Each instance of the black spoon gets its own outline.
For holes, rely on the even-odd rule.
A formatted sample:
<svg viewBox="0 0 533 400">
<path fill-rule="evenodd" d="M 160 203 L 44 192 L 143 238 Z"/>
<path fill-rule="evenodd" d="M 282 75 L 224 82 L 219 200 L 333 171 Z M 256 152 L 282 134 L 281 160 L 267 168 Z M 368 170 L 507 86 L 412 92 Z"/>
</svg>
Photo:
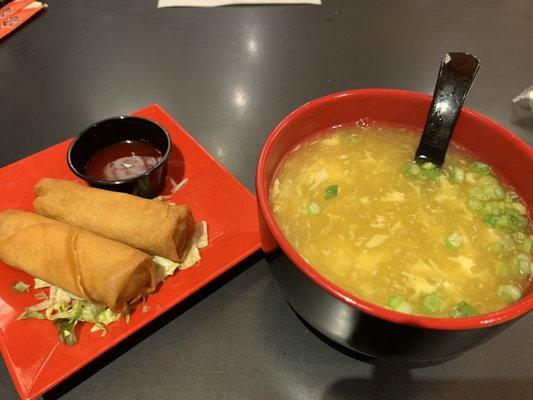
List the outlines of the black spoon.
<svg viewBox="0 0 533 400">
<path fill-rule="evenodd" d="M 441 62 L 439 73 L 435 87 L 431 105 L 420 142 L 415 155 L 415 161 L 419 163 L 430 162 L 439 168 L 443 165 L 447 149 L 455 128 L 463 103 L 480 65 L 479 59 L 472 54 L 455 52 L 446 54 Z"/>
</svg>

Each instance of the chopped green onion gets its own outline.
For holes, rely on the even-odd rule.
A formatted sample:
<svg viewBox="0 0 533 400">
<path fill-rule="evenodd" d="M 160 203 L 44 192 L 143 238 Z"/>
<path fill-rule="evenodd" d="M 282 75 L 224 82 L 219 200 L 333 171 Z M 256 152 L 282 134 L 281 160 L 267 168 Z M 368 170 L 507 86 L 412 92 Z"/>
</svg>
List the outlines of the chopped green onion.
<svg viewBox="0 0 533 400">
<path fill-rule="evenodd" d="M 396 311 L 407 314 L 412 314 L 413 312 L 413 308 L 408 302 L 404 302 L 394 311 Z"/>
<path fill-rule="evenodd" d="M 500 185 L 496 185 L 492 186 L 492 196 L 495 198 L 499 200 L 504 199 L 505 195 L 505 191 L 504 190 Z"/>
<path fill-rule="evenodd" d="M 495 228 L 502 225 L 505 221 L 505 220 L 500 221 L 498 216 L 493 214 L 485 214 L 483 217 L 483 221 L 484 221 L 492 227 Z"/>
<path fill-rule="evenodd" d="M 403 301 L 404 301 L 402 297 L 396 294 L 394 294 L 390 296 L 388 300 L 388 307 L 394 309 L 398 308 Z"/>
<path fill-rule="evenodd" d="M 527 213 L 527 211 L 524 205 L 518 202 L 515 202 L 511 203 L 511 205 L 518 213 L 522 215 L 526 215 Z"/>
<path fill-rule="evenodd" d="M 482 211 L 486 214 L 491 214 L 495 216 L 497 216 L 501 215 L 501 213 L 499 207 L 496 205 L 495 205 L 493 201 L 488 201 L 490 202 L 486 202 L 483 206 L 483 210 Z"/>
<path fill-rule="evenodd" d="M 471 172 L 467 172 L 465 175 L 465 179 L 464 179 L 466 183 L 473 185 L 475 185 L 477 182 L 476 178 L 476 174 Z"/>
<path fill-rule="evenodd" d="M 528 221 L 526 217 L 522 215 L 517 214 L 513 212 L 510 212 L 506 215 L 508 215 L 510 219 L 510 223 L 512 228 L 517 231 L 523 230 L 527 227 L 528 223 Z"/>
<path fill-rule="evenodd" d="M 307 214 L 310 215 L 315 215 L 319 213 L 320 212 L 320 208 L 318 204 L 314 202 L 311 202 L 307 207 Z"/>
<path fill-rule="evenodd" d="M 461 246 L 462 242 L 462 238 L 460 234 L 454 232 L 444 238 L 444 243 L 447 248 L 454 250 L 458 249 Z"/>
<path fill-rule="evenodd" d="M 441 177 L 443 175 L 441 171 L 436 169 L 434 169 L 426 171 L 427 176 L 432 179 L 436 179 Z"/>
<path fill-rule="evenodd" d="M 412 163 L 407 164 L 404 169 L 405 174 L 413 176 L 417 176 L 421 179 L 425 181 L 426 180 L 440 180 L 445 178 L 442 172 L 438 169 L 436 165 L 430 162 L 426 162 L 421 165 L 416 164 Z"/>
<path fill-rule="evenodd" d="M 400 296 L 396 294 L 394 294 L 389 297 L 388 302 L 388 307 L 396 311 L 408 314 L 410 314 L 413 312 L 413 308 L 410 303 L 406 301 Z"/>
<path fill-rule="evenodd" d="M 503 199 L 505 195 L 505 193 L 501 186 L 497 185 L 492 185 L 494 186 L 487 186 L 483 188 L 482 192 L 483 194 L 486 199 L 492 199 L 496 200 Z"/>
<path fill-rule="evenodd" d="M 473 190 L 473 197 L 481 201 L 485 201 L 489 200 L 489 198 L 486 191 L 482 188 L 480 187 L 475 187 Z"/>
<path fill-rule="evenodd" d="M 27 284 L 21 281 L 19 281 L 12 285 L 11 290 L 16 293 L 21 293 L 28 292 L 29 290 L 30 285 Z"/>
<path fill-rule="evenodd" d="M 518 271 L 520 275 L 527 276 L 531 275 L 531 263 L 529 257 L 525 254 L 519 254 L 516 259 L 516 264 L 518 268 Z"/>
<path fill-rule="evenodd" d="M 327 186 L 324 192 L 324 198 L 327 200 L 337 197 L 338 193 L 338 185 L 334 184 L 334 185 Z"/>
<path fill-rule="evenodd" d="M 473 197 L 470 197 L 467 202 L 468 207 L 472 209 L 473 210 L 478 211 L 482 209 L 483 209 L 483 203 L 477 199 Z"/>
<path fill-rule="evenodd" d="M 513 191 L 508 191 L 507 193 L 506 191 L 505 200 L 508 202 L 512 202 L 518 199 L 519 197 L 517 193 Z"/>
<path fill-rule="evenodd" d="M 474 171 L 483 174 L 488 174 L 490 171 L 490 166 L 484 163 L 475 161 L 477 162 L 473 162 L 470 164 L 470 168 Z"/>
<path fill-rule="evenodd" d="M 482 186 L 489 185 L 493 185 L 498 183 L 497 180 L 497 179 L 490 175 L 484 175 L 486 176 L 482 176 L 478 181 L 478 184 Z"/>
<path fill-rule="evenodd" d="M 517 286 L 513 284 L 507 284 L 499 286 L 498 291 L 499 296 L 505 301 L 509 303 L 513 303 L 519 300 L 522 296 L 522 294 L 521 289 Z"/>
<path fill-rule="evenodd" d="M 437 182 L 442 184 L 443 183 L 448 181 L 448 177 L 446 175 L 439 171 L 441 173 L 435 178 Z"/>
<path fill-rule="evenodd" d="M 512 236 L 515 242 L 521 244 L 525 242 L 527 235 L 522 232 L 516 232 L 512 234 Z"/>
<path fill-rule="evenodd" d="M 509 215 L 507 214 L 503 214 L 505 215 L 497 216 L 495 218 L 495 227 L 497 227 L 505 230 L 509 230 L 511 227 L 511 219 Z"/>
<path fill-rule="evenodd" d="M 414 176 L 419 175 L 421 170 L 419 166 L 415 163 L 411 164 L 410 163 L 407 167 L 407 173 Z"/>
<path fill-rule="evenodd" d="M 465 174 L 463 170 L 460 168 L 454 168 L 451 174 L 452 182 L 457 183 L 461 183 L 463 182 L 465 178 Z"/>
<path fill-rule="evenodd" d="M 435 314 L 439 312 L 442 298 L 441 297 L 437 292 L 435 292 L 425 296 L 423 300 L 423 308 L 426 313 L 431 314 Z"/>
<path fill-rule="evenodd" d="M 500 216 L 497 216 L 493 214 L 486 214 L 483 219 L 484 221 L 488 223 L 494 228 L 499 228 L 505 231 L 512 232 L 518 231 L 522 231 L 526 228 L 528 223 L 526 218 L 523 216 L 512 212 L 508 212 Z"/>
<path fill-rule="evenodd" d="M 470 305 L 465 301 L 463 300 L 455 306 L 451 314 L 452 319 L 453 318 L 460 318 L 473 316 L 477 315 L 477 311 Z"/>
</svg>

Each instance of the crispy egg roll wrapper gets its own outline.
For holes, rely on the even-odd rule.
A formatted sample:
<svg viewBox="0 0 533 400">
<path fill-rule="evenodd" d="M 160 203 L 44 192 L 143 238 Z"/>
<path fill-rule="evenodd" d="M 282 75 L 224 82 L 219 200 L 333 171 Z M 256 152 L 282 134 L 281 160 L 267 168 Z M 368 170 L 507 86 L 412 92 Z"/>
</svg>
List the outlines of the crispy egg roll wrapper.
<svg viewBox="0 0 533 400">
<path fill-rule="evenodd" d="M 105 237 L 122 242 L 153 255 L 157 255 L 181 263 L 190 247 L 195 228 L 195 223 L 188 205 L 173 205 L 163 202 L 145 199 L 127 194 L 88 187 L 71 181 L 44 178 L 35 187 L 36 200 L 34 202 L 35 209 L 39 214 L 71 224 Z"/>
<path fill-rule="evenodd" d="M 110 240 L 67 224 L 35 214 L 18 210 L 0 210 L 0 260 L 14 267 L 74 294 L 110 308 L 114 311 L 123 311 L 131 300 L 135 300 L 153 290 L 155 286 L 155 267 L 150 255 L 119 242 Z"/>
</svg>

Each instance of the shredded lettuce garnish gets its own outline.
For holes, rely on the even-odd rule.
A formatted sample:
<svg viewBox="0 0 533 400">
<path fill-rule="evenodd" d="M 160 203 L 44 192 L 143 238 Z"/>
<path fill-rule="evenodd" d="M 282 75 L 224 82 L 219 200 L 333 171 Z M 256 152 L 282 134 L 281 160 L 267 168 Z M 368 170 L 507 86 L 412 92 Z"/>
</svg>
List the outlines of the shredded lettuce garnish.
<svg viewBox="0 0 533 400">
<path fill-rule="evenodd" d="M 100 337 L 102 337 L 106 335 L 107 334 L 107 330 L 103 325 L 96 323 L 98 324 L 94 324 L 90 331 L 92 333 L 100 331 L 101 332 Z"/>
<path fill-rule="evenodd" d="M 131 319 L 131 313 L 129 309 L 126 309 L 125 313 L 124 311 L 124 316 L 126 324 L 129 324 Z"/>
<path fill-rule="evenodd" d="M 156 282 L 157 284 L 162 281 L 168 276 L 172 275 L 178 267 L 179 268 L 180 264 L 159 256 L 153 256 L 153 260 L 156 267 Z"/>
<path fill-rule="evenodd" d="M 51 285 L 48 283 L 38 278 L 34 278 L 34 289 L 38 289 L 50 287 Z"/>
<path fill-rule="evenodd" d="M 79 321 L 93 324 L 89 332 L 100 332 L 100 336 L 105 336 L 107 332 L 106 326 L 120 319 L 121 313 L 115 313 L 109 308 L 101 307 L 38 278 L 34 278 L 34 289 L 49 288 L 50 292 L 48 296 L 42 291 L 36 294 L 36 298 L 43 300 L 39 303 L 25 309 L 24 313 L 20 315 L 17 319 L 46 319 L 53 322 L 57 326 L 59 331 L 58 335 L 62 343 L 71 346 L 77 344 L 77 338 L 75 329 Z M 157 270 L 156 275 L 157 283 L 161 282 L 168 276 L 173 275 L 176 270 L 189 268 L 201 259 L 199 249 L 207 246 L 208 242 L 207 231 L 207 225 L 205 221 L 201 221 L 197 225 L 190 250 L 182 263 L 177 263 L 159 256 L 154 256 L 153 260 Z M 18 292 L 28 292 L 30 285 L 18 281 L 11 289 Z M 124 314 L 125 322 L 130 323 L 130 310 L 126 310 Z M 142 308 L 143 313 L 148 312 L 151 308 L 145 303 Z"/>
<path fill-rule="evenodd" d="M 18 319 L 34 318 L 35 319 L 46 319 L 45 315 L 37 311 L 26 310 Z"/>
<path fill-rule="evenodd" d="M 159 256 L 154 256 L 153 260 L 156 266 L 156 282 L 159 283 L 169 276 L 173 275 L 176 269 L 183 270 L 192 266 L 201 260 L 199 249 L 206 247 L 208 243 L 207 223 L 204 221 L 199 221 L 196 225 L 191 247 L 182 263 L 177 263 Z"/>
<path fill-rule="evenodd" d="M 78 322 L 86 322 L 94 324 L 90 332 L 101 331 L 102 336 L 107 333 L 105 326 L 112 322 L 117 321 L 120 317 L 120 313 L 114 313 L 108 308 L 99 307 L 87 300 L 81 298 L 37 278 L 36 277 L 34 288 L 50 287 L 50 295 L 43 301 L 26 309 L 19 319 L 46 319 L 51 321 L 58 327 L 59 333 L 59 339 L 65 344 L 70 346 L 77 344 L 77 339 L 75 328 Z"/>
<path fill-rule="evenodd" d="M 193 242 L 199 249 L 207 247 L 208 243 L 208 234 L 207 225 L 206 221 L 200 221 L 200 222 L 196 224 L 195 230 L 195 234 L 193 238 Z"/>
<path fill-rule="evenodd" d="M 22 293 L 29 292 L 29 287 L 31 286 L 21 281 L 18 281 L 12 285 L 11 290 L 16 293 Z"/>
<path fill-rule="evenodd" d="M 41 291 L 36 293 L 35 292 L 34 296 L 36 300 L 41 300 L 39 301 L 45 300 L 49 297 L 48 296 L 45 292 Z"/>
<path fill-rule="evenodd" d="M 77 339 L 74 328 L 77 324 L 78 320 L 74 319 L 69 319 L 65 320 L 58 320 L 54 322 L 59 329 L 59 337 L 62 342 L 67 345 L 72 346 L 77 344 Z"/>
</svg>

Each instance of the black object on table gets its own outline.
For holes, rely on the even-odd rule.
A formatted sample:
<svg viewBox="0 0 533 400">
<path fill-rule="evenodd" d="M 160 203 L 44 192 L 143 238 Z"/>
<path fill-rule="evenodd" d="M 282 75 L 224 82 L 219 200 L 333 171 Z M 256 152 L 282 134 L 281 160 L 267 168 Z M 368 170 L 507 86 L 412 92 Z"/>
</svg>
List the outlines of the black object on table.
<svg viewBox="0 0 533 400">
<path fill-rule="evenodd" d="M 415 160 L 419 163 L 430 162 L 441 168 L 444 162 L 449 143 L 451 139 L 465 99 L 480 65 L 479 59 L 468 53 L 462 53 L 452 52 L 445 55 L 442 59 L 431 105 L 418 147 L 416 151 Z"/>
<path fill-rule="evenodd" d="M 283 6 L 155 9 L 155 2 L 124 0 L 110 2 L 49 0 L 50 10 L 0 43 L 0 165 L 4 165 L 70 137 L 94 121 L 130 112 L 157 101 L 196 138 L 252 190 L 258 152 L 269 131 L 289 112 L 310 99 L 349 88 L 386 87 L 432 92 L 435 80 L 435 61 L 451 50 L 472 52 L 484 61 L 466 105 L 501 123 L 533 145 L 533 121 L 516 113 L 510 100 L 532 82 L 533 5 L 529 2 L 445 1 L 323 0 L 323 6 Z M 449 363 L 424 369 L 400 370 L 369 365 L 347 356 L 324 343 L 297 319 L 273 284 L 265 262 L 259 256 L 249 260 L 87 368 L 45 397 L 72 399 L 342 399 L 528 399 L 533 389 L 532 315 L 528 315 L 495 338 Z M 0 400 L 17 400 L 17 395 L 3 364 L 0 368 Z M 445 20 L 447 29 L 434 29 Z"/>
</svg>

